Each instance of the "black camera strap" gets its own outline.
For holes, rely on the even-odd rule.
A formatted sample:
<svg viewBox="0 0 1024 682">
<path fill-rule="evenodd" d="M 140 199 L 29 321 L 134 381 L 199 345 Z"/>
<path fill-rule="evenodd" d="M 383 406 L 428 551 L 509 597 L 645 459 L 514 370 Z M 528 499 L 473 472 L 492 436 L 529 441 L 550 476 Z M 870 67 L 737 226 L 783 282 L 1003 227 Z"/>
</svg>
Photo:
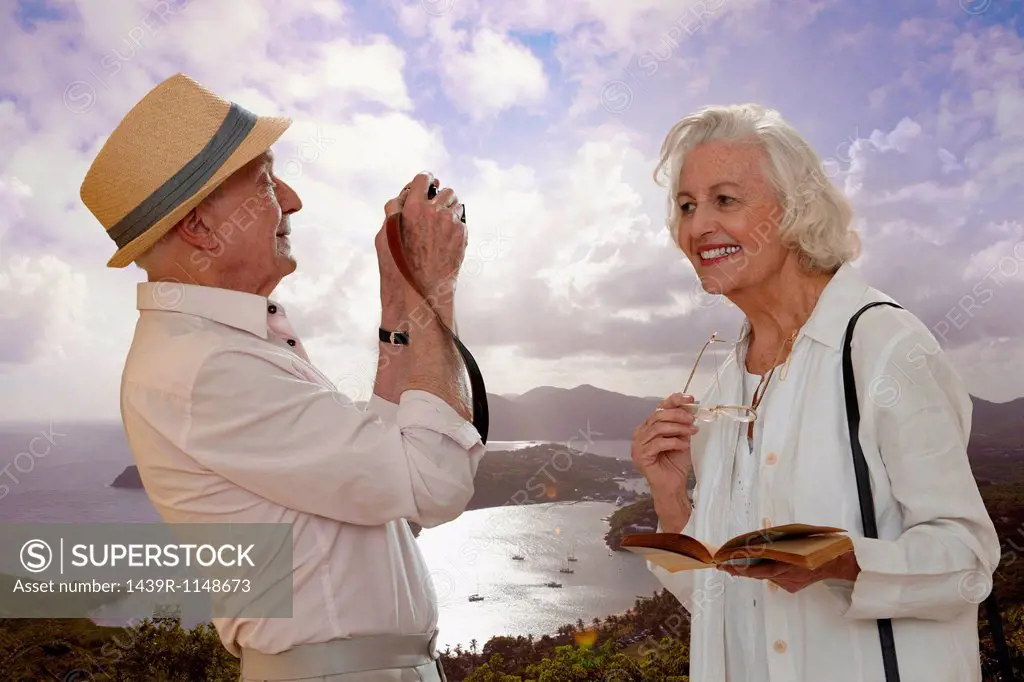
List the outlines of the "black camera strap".
<svg viewBox="0 0 1024 682">
<path fill-rule="evenodd" d="M 440 326 L 445 330 L 456 346 L 465 364 L 469 377 L 473 410 L 472 423 L 480 435 L 482 442 L 486 444 L 489 426 L 489 412 L 485 384 L 477 363 L 470 352 L 454 332 L 446 324 L 432 302 L 436 297 L 428 296 L 412 273 L 401 247 L 402 220 L 400 212 L 387 217 L 385 229 L 389 248 L 399 270 L 408 283 L 423 299 L 434 313 Z M 464 212 L 461 220 L 465 222 Z"/>
</svg>

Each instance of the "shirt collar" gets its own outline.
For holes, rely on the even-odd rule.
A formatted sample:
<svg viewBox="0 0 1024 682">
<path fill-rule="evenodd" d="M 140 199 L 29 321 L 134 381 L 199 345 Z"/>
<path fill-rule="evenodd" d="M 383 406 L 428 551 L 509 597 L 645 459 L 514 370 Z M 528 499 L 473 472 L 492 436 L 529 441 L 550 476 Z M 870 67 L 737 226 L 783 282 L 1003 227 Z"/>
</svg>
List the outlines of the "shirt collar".
<svg viewBox="0 0 1024 682">
<path fill-rule="evenodd" d="M 147 282 L 138 283 L 137 294 L 137 310 L 152 310 L 176 312 L 199 317 L 249 332 L 264 339 L 268 338 L 268 306 L 277 306 L 277 312 L 283 314 L 285 309 L 279 304 L 263 296 L 234 290 L 173 282 Z"/>
<path fill-rule="evenodd" d="M 865 293 L 869 286 L 852 265 L 846 262 L 838 270 L 826 286 L 818 300 L 812 313 L 798 337 L 805 335 L 836 350 L 840 349 L 849 320 L 857 311 Z M 740 333 L 739 342 L 744 341 L 750 332 L 749 321 L 745 319 Z"/>
</svg>

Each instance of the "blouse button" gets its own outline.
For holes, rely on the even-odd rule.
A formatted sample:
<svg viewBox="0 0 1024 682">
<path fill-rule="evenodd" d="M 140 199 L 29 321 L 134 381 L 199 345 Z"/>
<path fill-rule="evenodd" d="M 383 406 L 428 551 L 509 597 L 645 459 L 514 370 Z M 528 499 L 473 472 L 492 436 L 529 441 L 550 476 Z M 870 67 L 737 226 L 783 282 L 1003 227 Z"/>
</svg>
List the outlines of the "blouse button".
<svg viewBox="0 0 1024 682">
<path fill-rule="evenodd" d="M 776 453 L 773 452 L 768 454 L 766 458 L 766 464 L 770 466 L 776 464 L 778 459 Z"/>
<path fill-rule="evenodd" d="M 778 653 L 785 653 L 787 649 L 787 646 L 785 642 L 781 640 L 776 640 L 774 644 L 774 650 Z"/>
</svg>

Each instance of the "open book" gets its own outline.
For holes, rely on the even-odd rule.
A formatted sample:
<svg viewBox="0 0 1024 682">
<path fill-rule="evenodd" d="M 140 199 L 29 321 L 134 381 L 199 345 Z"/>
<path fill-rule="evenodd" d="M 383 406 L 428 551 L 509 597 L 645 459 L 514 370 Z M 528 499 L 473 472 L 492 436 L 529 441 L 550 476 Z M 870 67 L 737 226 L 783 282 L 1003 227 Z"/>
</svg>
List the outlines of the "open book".
<svg viewBox="0 0 1024 682">
<path fill-rule="evenodd" d="M 798 524 L 786 524 L 748 533 L 732 538 L 719 548 L 714 548 L 686 535 L 670 533 L 654 533 L 626 535 L 621 542 L 622 547 L 639 555 L 670 572 L 706 568 L 739 560 L 773 560 L 803 567 L 812 570 L 853 549 L 852 540 L 839 528 Z"/>
</svg>

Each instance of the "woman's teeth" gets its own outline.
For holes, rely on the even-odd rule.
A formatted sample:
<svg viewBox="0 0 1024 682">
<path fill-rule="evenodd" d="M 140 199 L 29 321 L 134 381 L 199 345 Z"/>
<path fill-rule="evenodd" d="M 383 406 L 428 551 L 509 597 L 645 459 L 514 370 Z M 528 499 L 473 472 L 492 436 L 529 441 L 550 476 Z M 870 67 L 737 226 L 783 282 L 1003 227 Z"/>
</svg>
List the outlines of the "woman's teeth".
<svg viewBox="0 0 1024 682">
<path fill-rule="evenodd" d="M 705 260 L 711 260 L 735 253 L 742 249 L 738 246 L 730 246 L 728 247 L 722 247 L 699 252 L 700 257 Z"/>
</svg>

